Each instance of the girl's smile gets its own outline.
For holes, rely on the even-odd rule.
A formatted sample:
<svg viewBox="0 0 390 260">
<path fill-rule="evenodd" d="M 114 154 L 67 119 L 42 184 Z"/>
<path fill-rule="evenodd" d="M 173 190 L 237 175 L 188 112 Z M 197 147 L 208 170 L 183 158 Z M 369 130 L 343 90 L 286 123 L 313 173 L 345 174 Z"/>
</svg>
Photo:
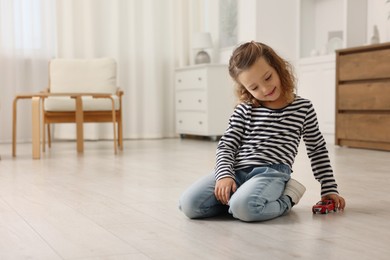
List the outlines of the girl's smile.
<svg viewBox="0 0 390 260">
<path fill-rule="evenodd" d="M 275 93 L 276 89 L 276 86 L 272 91 L 272 92 L 264 96 L 268 97 L 271 96 Z"/>
</svg>

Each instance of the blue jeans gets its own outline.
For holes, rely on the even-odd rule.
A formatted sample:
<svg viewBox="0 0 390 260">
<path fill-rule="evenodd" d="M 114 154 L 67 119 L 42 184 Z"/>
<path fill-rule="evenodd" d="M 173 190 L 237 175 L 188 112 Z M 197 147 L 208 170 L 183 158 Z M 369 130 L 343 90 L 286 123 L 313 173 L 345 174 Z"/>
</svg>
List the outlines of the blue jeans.
<svg viewBox="0 0 390 260">
<path fill-rule="evenodd" d="M 237 188 L 236 192 L 232 194 L 228 205 L 221 204 L 215 197 L 214 192 L 216 181 L 213 173 L 202 178 L 190 186 L 181 196 L 179 202 L 179 208 L 188 218 L 204 218 L 216 216 L 228 212 L 238 219 L 249 222 L 254 221 L 262 221 L 272 219 L 281 216 L 290 210 L 292 206 L 291 201 L 286 195 L 282 195 L 285 188 L 285 184 L 290 178 L 291 171 L 289 167 L 285 165 L 280 164 L 278 165 L 272 165 L 265 167 L 258 167 L 236 171 L 236 180 Z"/>
</svg>

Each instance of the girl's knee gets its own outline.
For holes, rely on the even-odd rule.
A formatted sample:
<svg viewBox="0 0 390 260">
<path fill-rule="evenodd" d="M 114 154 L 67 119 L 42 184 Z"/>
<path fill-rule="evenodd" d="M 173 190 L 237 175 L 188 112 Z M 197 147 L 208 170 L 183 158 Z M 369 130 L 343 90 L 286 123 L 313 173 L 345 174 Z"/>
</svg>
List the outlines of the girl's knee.
<svg viewBox="0 0 390 260">
<path fill-rule="evenodd" d="M 198 218 L 200 217 L 200 214 L 198 206 L 195 199 L 191 197 L 186 196 L 182 196 L 179 201 L 179 208 L 187 217 L 191 219 Z"/>
<path fill-rule="evenodd" d="M 246 222 L 250 222 L 262 220 L 262 213 L 265 206 L 265 202 L 267 202 L 263 199 L 259 198 L 255 202 L 248 197 L 247 198 L 239 199 L 235 199 L 230 201 L 229 206 L 230 206 L 229 211 L 233 216 L 234 217 L 238 219 Z"/>
</svg>

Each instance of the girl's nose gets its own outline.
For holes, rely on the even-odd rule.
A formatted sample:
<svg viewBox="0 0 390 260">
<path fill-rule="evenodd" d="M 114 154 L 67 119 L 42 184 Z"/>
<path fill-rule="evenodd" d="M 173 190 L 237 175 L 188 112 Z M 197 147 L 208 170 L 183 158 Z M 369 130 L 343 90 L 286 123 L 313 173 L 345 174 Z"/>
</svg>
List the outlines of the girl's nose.
<svg viewBox="0 0 390 260">
<path fill-rule="evenodd" d="M 272 89 L 272 87 L 268 85 L 265 85 L 265 84 L 261 86 L 261 90 L 264 95 L 270 94 L 269 93 Z"/>
</svg>

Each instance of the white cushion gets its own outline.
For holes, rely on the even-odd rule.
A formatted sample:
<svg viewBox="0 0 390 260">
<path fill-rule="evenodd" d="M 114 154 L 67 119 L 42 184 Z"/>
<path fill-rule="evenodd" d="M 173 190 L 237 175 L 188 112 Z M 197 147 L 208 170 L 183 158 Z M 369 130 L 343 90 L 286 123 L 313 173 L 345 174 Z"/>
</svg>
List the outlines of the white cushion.
<svg viewBox="0 0 390 260">
<path fill-rule="evenodd" d="M 116 63 L 114 59 L 110 58 L 101 58 L 99 59 L 53 59 L 50 63 L 50 92 L 55 93 L 109 93 L 114 94 L 116 90 Z"/>
<path fill-rule="evenodd" d="M 66 97 L 50 97 L 45 99 L 44 108 L 46 111 L 75 111 L 75 99 L 70 98 Z M 112 111 L 112 103 L 111 99 L 102 98 L 96 99 L 91 98 L 93 97 L 82 97 L 83 109 L 85 111 Z M 115 106 L 115 110 L 119 110 L 119 100 L 118 96 L 114 95 L 113 97 Z"/>
<path fill-rule="evenodd" d="M 114 59 L 110 58 L 101 58 L 97 59 L 53 59 L 50 63 L 50 93 L 104 93 L 111 94 L 115 102 L 115 110 L 119 110 L 119 98 L 115 94 L 117 89 L 116 82 L 116 63 Z M 45 100 L 45 110 L 50 111 L 75 111 L 75 100 L 68 97 L 50 97 Z M 83 98 L 83 110 L 88 111 L 92 111 L 96 110 L 105 111 L 112 109 L 112 104 L 110 99 L 95 99 L 87 96 Z"/>
</svg>

